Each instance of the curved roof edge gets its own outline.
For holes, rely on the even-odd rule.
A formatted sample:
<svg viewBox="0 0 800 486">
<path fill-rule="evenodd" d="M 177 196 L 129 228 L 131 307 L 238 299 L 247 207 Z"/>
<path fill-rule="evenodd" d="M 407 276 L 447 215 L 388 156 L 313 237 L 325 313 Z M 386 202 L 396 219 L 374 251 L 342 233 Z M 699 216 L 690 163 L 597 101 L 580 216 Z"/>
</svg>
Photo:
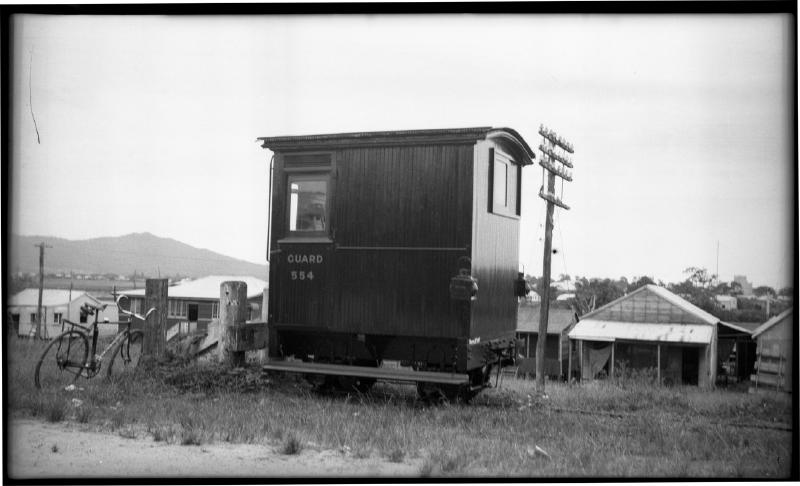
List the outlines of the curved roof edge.
<svg viewBox="0 0 800 486">
<path fill-rule="evenodd" d="M 499 128 L 493 128 L 487 132 L 487 138 L 499 138 L 510 141 L 520 148 L 525 158 L 522 165 L 528 165 L 532 164 L 535 157 L 535 154 L 528 144 L 516 130 L 506 127 Z"/>
<path fill-rule="evenodd" d="M 485 139 L 490 138 L 506 140 L 519 148 L 524 157 L 523 165 L 531 164 L 535 154 L 527 143 L 518 132 L 510 128 L 474 127 L 465 128 L 431 129 L 340 133 L 291 136 L 261 137 L 256 138 L 262 147 L 275 151 L 327 146 L 374 145 L 401 141 L 402 138 L 409 143 L 420 142 L 435 142 L 439 141 L 454 142 Z"/>
</svg>

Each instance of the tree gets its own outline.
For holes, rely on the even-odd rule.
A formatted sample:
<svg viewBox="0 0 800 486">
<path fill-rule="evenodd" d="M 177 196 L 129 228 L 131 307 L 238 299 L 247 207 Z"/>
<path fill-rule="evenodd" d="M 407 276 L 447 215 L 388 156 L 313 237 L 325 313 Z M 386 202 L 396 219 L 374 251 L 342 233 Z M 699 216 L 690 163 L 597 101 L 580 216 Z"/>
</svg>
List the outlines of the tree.
<svg viewBox="0 0 800 486">
<path fill-rule="evenodd" d="M 642 276 L 635 280 L 629 285 L 627 289 L 628 293 L 629 293 L 639 288 L 649 284 L 656 284 L 650 277 L 646 276 Z"/>
<path fill-rule="evenodd" d="M 773 298 L 777 296 L 776 291 L 772 288 L 768 286 L 759 286 L 753 290 L 754 294 L 759 297 L 767 295 Z"/>
<path fill-rule="evenodd" d="M 594 278 L 590 279 L 584 277 L 575 280 L 576 296 L 575 301 L 581 314 L 585 314 L 593 309 L 606 304 L 624 295 L 628 287 L 627 282 L 623 280 L 615 281 L 607 278 L 603 279 Z"/>
<path fill-rule="evenodd" d="M 787 297 L 791 298 L 793 295 L 793 288 L 791 287 L 784 287 L 779 290 L 778 293 L 779 296 Z"/>
<path fill-rule="evenodd" d="M 704 268 L 694 267 L 689 267 L 682 272 L 689 275 L 687 280 L 691 282 L 694 286 L 699 287 L 707 288 L 711 282 L 718 277 L 715 275 L 709 275 L 708 271 Z"/>
</svg>

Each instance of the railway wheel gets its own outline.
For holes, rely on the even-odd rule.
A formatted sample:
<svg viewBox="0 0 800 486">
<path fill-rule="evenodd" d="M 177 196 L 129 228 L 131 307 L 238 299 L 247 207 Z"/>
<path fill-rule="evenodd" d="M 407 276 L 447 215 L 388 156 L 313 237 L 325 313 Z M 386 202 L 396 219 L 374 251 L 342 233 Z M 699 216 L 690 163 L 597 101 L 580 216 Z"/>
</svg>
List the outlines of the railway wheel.
<svg viewBox="0 0 800 486">
<path fill-rule="evenodd" d="M 41 389 L 63 389 L 74 382 L 83 370 L 88 357 L 89 346 L 86 336 L 78 331 L 66 331 L 52 340 L 45 349 L 38 361 L 35 368 L 35 375 L 34 379 L 36 388 Z"/>
</svg>

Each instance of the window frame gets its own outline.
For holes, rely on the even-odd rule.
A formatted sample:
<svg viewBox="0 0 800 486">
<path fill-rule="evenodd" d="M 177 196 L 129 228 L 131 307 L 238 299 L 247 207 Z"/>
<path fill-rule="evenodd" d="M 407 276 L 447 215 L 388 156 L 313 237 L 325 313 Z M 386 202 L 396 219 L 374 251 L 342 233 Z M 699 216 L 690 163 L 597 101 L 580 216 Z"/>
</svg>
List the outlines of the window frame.
<svg viewBox="0 0 800 486">
<path fill-rule="evenodd" d="M 177 318 L 182 318 L 187 316 L 186 300 L 178 299 L 168 299 L 168 317 Z"/>
<path fill-rule="evenodd" d="M 286 235 L 292 237 L 313 237 L 328 236 L 331 228 L 330 214 L 332 169 L 329 167 L 317 167 L 285 168 L 286 176 L 286 201 L 285 210 Z M 292 195 L 291 184 L 296 181 L 325 181 L 325 203 L 324 214 L 325 228 L 322 230 L 291 230 L 291 201 Z"/>
<path fill-rule="evenodd" d="M 489 148 L 488 181 L 488 212 L 495 215 L 516 219 L 520 219 L 521 207 L 521 167 L 511 155 L 495 147 Z M 496 175 L 499 165 L 500 163 L 504 168 L 505 180 L 504 201 L 496 201 L 498 194 L 495 190 L 495 186 L 498 182 Z"/>
</svg>

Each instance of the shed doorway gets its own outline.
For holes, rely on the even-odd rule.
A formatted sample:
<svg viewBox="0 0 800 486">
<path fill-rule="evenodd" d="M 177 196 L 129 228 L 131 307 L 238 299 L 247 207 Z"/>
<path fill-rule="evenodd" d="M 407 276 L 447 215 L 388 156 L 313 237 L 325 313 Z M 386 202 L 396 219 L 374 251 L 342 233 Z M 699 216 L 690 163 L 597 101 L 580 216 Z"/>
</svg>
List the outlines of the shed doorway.
<svg viewBox="0 0 800 486">
<path fill-rule="evenodd" d="M 194 303 L 188 303 L 187 306 L 187 320 L 190 322 L 197 322 L 198 318 L 198 304 Z"/>
<path fill-rule="evenodd" d="M 699 352 L 700 348 L 692 347 L 685 347 L 682 351 L 682 383 L 688 385 L 698 385 L 699 369 Z"/>
</svg>

